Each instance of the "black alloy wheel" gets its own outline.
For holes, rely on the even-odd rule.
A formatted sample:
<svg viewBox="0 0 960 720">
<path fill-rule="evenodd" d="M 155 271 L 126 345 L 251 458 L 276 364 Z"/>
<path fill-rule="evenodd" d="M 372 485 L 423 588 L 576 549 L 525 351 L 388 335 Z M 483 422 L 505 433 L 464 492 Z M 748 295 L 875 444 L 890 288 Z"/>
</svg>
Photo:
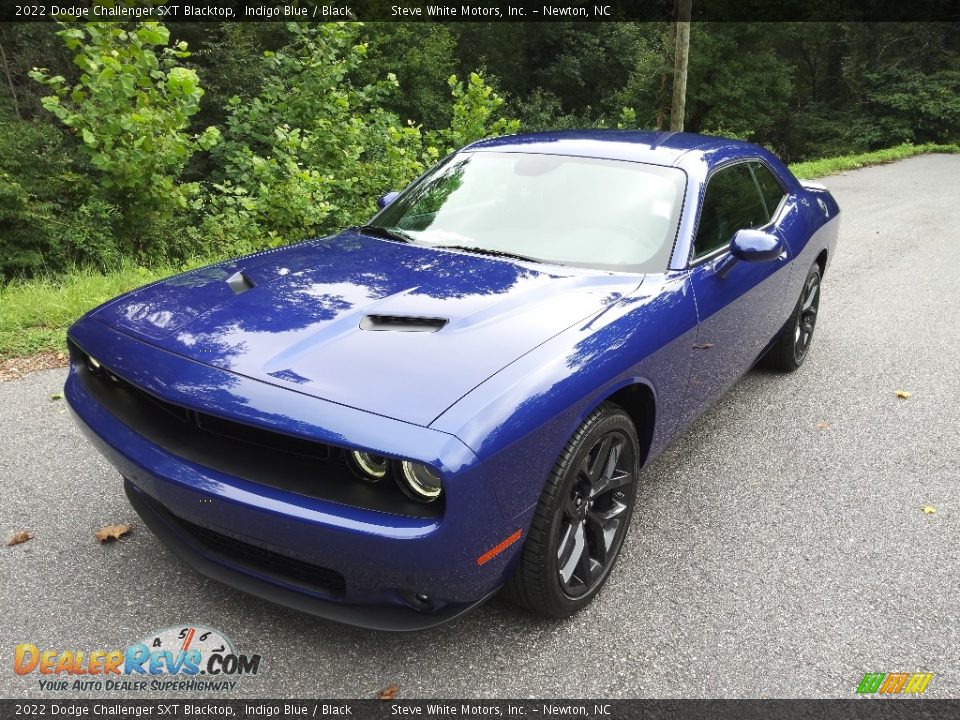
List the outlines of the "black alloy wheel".
<svg viewBox="0 0 960 720">
<path fill-rule="evenodd" d="M 588 417 L 565 446 L 542 493 L 518 566 L 503 592 L 508 598 L 546 617 L 567 617 L 586 606 L 607 580 L 621 549 L 633 511 L 639 472 L 640 447 L 632 421 L 623 409 L 611 403 L 604 403 Z"/>
<path fill-rule="evenodd" d="M 635 461 L 634 452 L 629 439 L 622 430 L 612 430 L 597 440 L 581 463 L 574 485 L 562 508 L 561 520 L 557 525 L 557 538 L 553 541 L 557 549 L 558 578 L 562 589 L 572 599 L 590 592 L 605 577 L 622 541 L 625 528 L 624 518 L 628 510 L 627 493 L 633 493 L 636 478 L 633 467 Z"/>
</svg>

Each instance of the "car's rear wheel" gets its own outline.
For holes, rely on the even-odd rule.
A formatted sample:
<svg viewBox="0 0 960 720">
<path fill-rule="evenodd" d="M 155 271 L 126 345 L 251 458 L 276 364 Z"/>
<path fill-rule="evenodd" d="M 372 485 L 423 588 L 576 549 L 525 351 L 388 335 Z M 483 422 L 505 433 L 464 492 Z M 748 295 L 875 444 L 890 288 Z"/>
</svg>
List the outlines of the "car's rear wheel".
<svg viewBox="0 0 960 720">
<path fill-rule="evenodd" d="M 809 272 L 799 299 L 793 313 L 781 332 L 779 338 L 763 358 L 763 364 L 774 369 L 791 372 L 799 368 L 806 358 L 814 333 L 819 309 L 820 297 L 821 270 L 819 264 L 814 264 Z"/>
<path fill-rule="evenodd" d="M 625 411 L 613 403 L 604 403 L 588 417 L 567 443 L 556 464 L 542 493 L 516 570 L 504 589 L 504 594 L 515 602 L 547 617 L 568 617 L 587 605 L 605 583 L 620 551 L 633 512 L 639 468 L 640 448 L 633 422 Z"/>
</svg>

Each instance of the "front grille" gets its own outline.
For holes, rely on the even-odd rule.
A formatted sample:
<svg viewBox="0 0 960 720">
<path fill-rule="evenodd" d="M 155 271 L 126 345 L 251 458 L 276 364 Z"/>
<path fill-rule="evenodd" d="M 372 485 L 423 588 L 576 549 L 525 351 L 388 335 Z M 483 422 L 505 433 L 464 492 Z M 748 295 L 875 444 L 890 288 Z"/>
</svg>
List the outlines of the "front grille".
<svg viewBox="0 0 960 720">
<path fill-rule="evenodd" d="M 200 545 L 221 556 L 240 565 L 249 567 L 259 572 L 312 587 L 330 595 L 343 596 L 346 590 L 344 575 L 331 569 L 318 566 L 232 538 L 180 518 L 164 510 L 164 514 L 170 518 Z"/>
<path fill-rule="evenodd" d="M 281 453 L 321 460 L 331 459 L 332 449 L 328 445 L 254 427 L 183 407 L 163 400 L 104 370 L 110 381 L 137 396 L 139 400 L 149 403 L 189 426 L 192 431 L 209 434 Z"/>
<path fill-rule="evenodd" d="M 307 497 L 327 500 L 349 506 L 416 518 L 436 518 L 443 513 L 443 501 L 426 504 L 413 501 L 404 494 L 396 482 L 367 483 L 359 480 L 350 469 L 343 449 L 318 442 L 227 419 L 170 402 L 140 388 L 100 364 L 91 365 L 88 354 L 71 342 L 69 343 L 75 371 L 92 397 L 124 425 L 174 456 L 233 477 Z"/>
</svg>

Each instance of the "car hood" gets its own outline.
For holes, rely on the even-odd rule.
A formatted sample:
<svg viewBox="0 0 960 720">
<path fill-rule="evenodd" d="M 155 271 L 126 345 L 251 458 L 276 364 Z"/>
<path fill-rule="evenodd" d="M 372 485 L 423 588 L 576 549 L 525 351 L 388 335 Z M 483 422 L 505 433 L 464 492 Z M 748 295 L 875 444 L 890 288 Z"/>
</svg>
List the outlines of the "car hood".
<svg viewBox="0 0 960 720">
<path fill-rule="evenodd" d="M 532 264 L 392 242 L 348 232 L 335 237 L 312 241 L 195 270 L 128 293 L 93 312 L 93 319 L 165 350 L 213 366 L 330 401 L 425 426 L 466 393 L 511 362 L 563 330 L 594 315 L 640 285 L 638 276 Z"/>
</svg>

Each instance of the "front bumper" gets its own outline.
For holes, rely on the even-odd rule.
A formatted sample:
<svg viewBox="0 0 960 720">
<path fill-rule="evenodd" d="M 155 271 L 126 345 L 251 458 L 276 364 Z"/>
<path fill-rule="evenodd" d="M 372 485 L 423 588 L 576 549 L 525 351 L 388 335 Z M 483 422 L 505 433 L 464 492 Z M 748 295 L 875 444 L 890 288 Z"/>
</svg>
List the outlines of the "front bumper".
<svg viewBox="0 0 960 720">
<path fill-rule="evenodd" d="M 230 586 L 272 602 L 335 621 L 378 630 L 405 631 L 425 629 L 448 621 L 468 611 L 485 600 L 485 596 L 471 603 L 447 605 L 436 611 L 424 612 L 397 604 L 367 605 L 352 605 L 336 602 L 302 588 L 289 587 L 279 576 L 269 580 L 246 567 L 212 551 L 200 542 L 190 540 L 179 528 L 172 516 L 129 481 L 124 479 L 124 488 L 130 503 L 151 531 L 197 572 Z"/>
<path fill-rule="evenodd" d="M 198 572 L 260 597 L 329 619 L 377 629 L 416 630 L 448 621 L 486 599 L 502 585 L 521 543 L 481 566 L 476 558 L 517 529 L 516 520 L 505 520 L 474 456 L 453 436 L 307 398 L 246 378 L 161 352 L 87 319 L 71 330 L 71 339 L 85 349 L 97 348 L 98 358 L 119 375 L 145 389 L 177 402 L 197 402 L 197 387 L 208 389 L 201 406 L 209 410 L 209 387 L 217 387 L 219 402 L 225 406 L 232 397 L 243 403 L 248 415 L 257 407 L 272 418 L 281 405 L 287 415 L 298 412 L 290 405 L 314 405 L 297 416 L 331 418 L 329 428 L 315 428 L 318 440 L 349 437 L 333 431 L 334 427 L 362 427 L 357 447 L 373 447 L 368 433 L 381 433 L 388 454 L 398 454 L 398 442 L 408 446 L 405 455 L 422 461 L 438 460 L 445 469 L 446 503 L 441 517 L 408 517 L 343 505 L 230 476 L 181 458 L 133 431 L 95 400 L 76 367 L 71 369 L 64 393 L 83 431 L 124 477 L 125 490 L 134 508 L 153 532 Z"/>
</svg>

